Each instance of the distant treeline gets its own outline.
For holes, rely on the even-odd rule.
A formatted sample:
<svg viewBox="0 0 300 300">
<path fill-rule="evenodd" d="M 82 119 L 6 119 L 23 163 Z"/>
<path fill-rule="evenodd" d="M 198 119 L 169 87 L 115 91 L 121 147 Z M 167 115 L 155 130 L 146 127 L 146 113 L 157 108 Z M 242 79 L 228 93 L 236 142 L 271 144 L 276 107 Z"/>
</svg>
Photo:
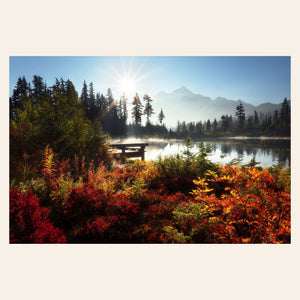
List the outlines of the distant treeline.
<svg viewBox="0 0 300 300">
<path fill-rule="evenodd" d="M 85 118 L 90 121 L 93 127 L 103 131 L 113 137 L 120 136 L 151 136 L 155 135 L 167 138 L 170 137 L 185 137 L 188 135 L 195 138 L 205 136 L 222 136 L 237 135 L 258 136 L 262 135 L 271 136 L 290 136 L 290 105 L 285 97 L 280 111 L 276 110 L 267 114 L 254 112 L 254 114 L 246 117 L 244 106 L 241 102 L 237 105 L 236 110 L 233 114 L 235 116 L 222 115 L 220 119 L 192 122 L 178 121 L 176 129 L 167 129 L 164 123 L 165 115 L 162 108 L 156 117 L 156 121 L 152 121 L 154 112 L 151 97 L 144 95 L 142 101 L 137 93 L 132 100 L 126 99 L 125 96 L 118 99 L 114 99 L 111 89 L 108 89 L 106 94 L 95 92 L 92 81 L 88 86 L 84 80 L 80 97 L 70 80 L 56 79 L 55 85 L 49 87 L 40 76 L 34 75 L 31 83 L 27 82 L 24 76 L 19 78 L 10 98 L 10 119 L 14 121 L 20 121 L 24 116 L 24 112 L 34 108 L 32 106 L 46 107 L 51 101 L 51 105 L 55 105 L 58 114 L 59 101 L 57 99 L 58 95 L 64 96 L 68 99 L 63 106 L 65 110 L 70 104 L 70 112 L 75 109 L 82 112 Z M 144 126 L 141 118 L 145 118 Z M 130 103 L 130 111 L 128 108 L 128 103 Z"/>
<path fill-rule="evenodd" d="M 258 114 L 255 110 L 253 115 L 246 116 L 244 106 L 241 102 L 237 105 L 234 119 L 232 115 L 222 115 L 220 120 L 215 119 L 212 122 L 209 118 L 207 121 L 189 122 L 180 122 L 178 121 L 176 130 L 170 134 L 177 136 L 183 137 L 188 135 L 192 137 L 211 136 L 234 136 L 238 135 L 253 136 L 281 136 L 290 137 L 291 112 L 290 107 L 286 97 L 282 103 L 280 111 L 276 110 L 265 114 L 261 112 Z"/>
</svg>

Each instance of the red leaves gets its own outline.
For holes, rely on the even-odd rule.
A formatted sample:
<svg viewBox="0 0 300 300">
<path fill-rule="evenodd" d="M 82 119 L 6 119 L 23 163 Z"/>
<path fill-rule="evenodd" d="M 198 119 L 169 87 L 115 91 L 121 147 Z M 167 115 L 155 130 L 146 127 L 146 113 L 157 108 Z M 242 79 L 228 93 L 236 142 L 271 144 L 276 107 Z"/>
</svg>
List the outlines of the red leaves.
<svg viewBox="0 0 300 300">
<path fill-rule="evenodd" d="M 40 207 L 38 199 L 30 192 L 22 194 L 20 191 L 14 189 L 10 191 L 10 243 L 65 243 L 66 239 L 62 231 L 54 227 L 52 223 L 49 221 L 48 216 L 50 211 L 46 208 Z"/>
<path fill-rule="evenodd" d="M 108 172 L 104 166 L 85 165 L 84 158 L 81 162 L 75 157 L 71 170 L 67 161 L 53 163 L 50 151 L 44 161 L 44 178 L 49 196 L 47 204 L 49 208 L 42 208 L 32 193 L 21 194 L 19 191 L 11 190 L 11 196 L 10 219 L 11 217 L 10 242 L 42 243 L 66 241 L 66 235 L 68 242 L 97 243 L 131 243 L 165 243 L 169 242 L 214 243 L 290 243 L 290 193 L 282 189 L 268 171 L 261 171 L 255 168 L 247 169 L 224 167 L 216 171 L 208 171 L 199 179 L 175 173 L 172 177 L 161 180 L 155 165 L 144 162 L 124 167 L 116 167 Z M 59 229 L 55 229 L 47 218 L 51 212 L 51 219 Z M 186 188 L 195 183 L 197 187 L 193 192 Z M 175 194 L 176 190 L 182 191 Z"/>
<path fill-rule="evenodd" d="M 213 210 L 217 209 L 223 212 L 217 217 L 224 228 L 236 231 L 236 235 L 228 234 L 227 239 L 223 242 L 256 243 L 290 243 L 290 194 L 279 190 L 272 175 L 265 171 L 260 171 L 255 168 L 247 169 L 243 172 L 240 170 L 226 167 L 221 170 L 222 174 L 211 183 L 223 181 L 229 178 L 233 178 L 234 185 L 225 187 L 223 192 L 221 198 L 217 198 L 215 194 L 208 196 L 203 194 L 199 195 L 197 190 L 193 191 L 194 196 L 199 199 L 201 195 L 201 201 L 207 205 Z M 210 232 L 211 235 L 217 232 Z"/>
</svg>

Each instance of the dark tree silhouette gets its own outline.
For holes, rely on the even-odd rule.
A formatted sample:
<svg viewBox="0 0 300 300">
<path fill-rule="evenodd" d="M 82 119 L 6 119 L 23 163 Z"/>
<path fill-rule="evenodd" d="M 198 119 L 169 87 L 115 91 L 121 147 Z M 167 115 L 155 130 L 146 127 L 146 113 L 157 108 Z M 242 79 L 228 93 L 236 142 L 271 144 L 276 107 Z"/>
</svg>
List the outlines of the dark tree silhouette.
<svg viewBox="0 0 300 300">
<path fill-rule="evenodd" d="M 245 125 L 245 121 L 246 119 L 244 106 L 242 102 L 240 101 L 236 108 L 236 112 L 235 114 L 237 118 L 237 128 L 238 130 L 242 130 L 243 129 Z"/>
<path fill-rule="evenodd" d="M 143 98 L 144 102 L 145 100 L 145 105 L 143 113 L 145 114 L 147 119 L 146 123 L 147 125 L 150 124 L 150 118 L 153 113 L 154 115 L 154 111 L 151 103 L 153 101 L 149 96 L 145 94 Z"/>
<path fill-rule="evenodd" d="M 139 126 L 141 125 L 142 109 L 142 105 L 139 97 L 137 93 L 136 94 L 134 97 L 132 112 L 133 123 L 137 126 Z"/>
<path fill-rule="evenodd" d="M 165 118 L 165 116 L 162 109 L 161 110 L 158 116 L 159 122 L 161 126 L 162 124 L 162 123 Z"/>
</svg>

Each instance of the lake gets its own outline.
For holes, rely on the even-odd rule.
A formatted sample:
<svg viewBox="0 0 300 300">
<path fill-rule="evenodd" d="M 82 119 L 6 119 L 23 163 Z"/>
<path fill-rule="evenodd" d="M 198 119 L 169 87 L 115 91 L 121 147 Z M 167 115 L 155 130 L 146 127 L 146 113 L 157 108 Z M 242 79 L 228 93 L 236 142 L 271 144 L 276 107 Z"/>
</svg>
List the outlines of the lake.
<svg viewBox="0 0 300 300">
<path fill-rule="evenodd" d="M 276 138 L 248 138 L 235 137 L 231 138 L 206 139 L 193 141 L 194 145 L 192 151 L 197 153 L 200 142 L 203 142 L 205 146 L 212 146 L 213 150 L 208 158 L 213 162 L 222 164 L 226 164 L 234 159 L 238 159 L 241 164 L 246 164 L 254 157 L 257 162 L 260 162 L 259 166 L 266 167 L 281 163 L 285 166 L 290 166 L 291 161 L 290 154 L 290 139 Z M 113 140 L 114 143 L 123 143 L 148 142 L 149 146 L 146 149 L 145 160 L 154 160 L 161 156 L 173 155 L 182 152 L 185 148 L 185 141 L 183 140 L 138 139 L 127 139 L 125 140 Z"/>
</svg>

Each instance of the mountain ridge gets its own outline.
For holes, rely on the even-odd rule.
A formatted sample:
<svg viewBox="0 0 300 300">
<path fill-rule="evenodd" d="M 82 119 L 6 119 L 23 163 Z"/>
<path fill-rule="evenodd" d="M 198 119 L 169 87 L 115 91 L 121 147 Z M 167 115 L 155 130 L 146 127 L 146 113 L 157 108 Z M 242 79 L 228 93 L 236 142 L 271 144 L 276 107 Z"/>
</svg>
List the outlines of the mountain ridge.
<svg viewBox="0 0 300 300">
<path fill-rule="evenodd" d="M 262 103 L 256 106 L 241 100 L 234 100 L 219 96 L 214 99 L 210 97 L 195 93 L 194 93 L 183 85 L 183 86 L 169 93 L 161 90 L 154 98 L 153 105 L 157 110 L 162 108 L 166 116 L 167 123 L 176 124 L 177 121 L 204 121 L 209 119 L 212 121 L 215 117 L 218 121 L 222 115 L 229 115 L 235 116 L 236 107 L 240 101 L 243 103 L 246 116 L 253 115 L 255 110 L 256 110 L 258 114 L 263 113 L 263 114 L 272 113 L 276 110 L 280 111 L 282 103 L 277 104 L 269 102 L 270 101 Z"/>
</svg>

